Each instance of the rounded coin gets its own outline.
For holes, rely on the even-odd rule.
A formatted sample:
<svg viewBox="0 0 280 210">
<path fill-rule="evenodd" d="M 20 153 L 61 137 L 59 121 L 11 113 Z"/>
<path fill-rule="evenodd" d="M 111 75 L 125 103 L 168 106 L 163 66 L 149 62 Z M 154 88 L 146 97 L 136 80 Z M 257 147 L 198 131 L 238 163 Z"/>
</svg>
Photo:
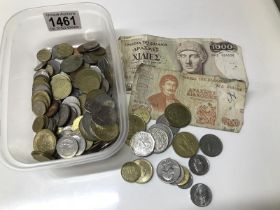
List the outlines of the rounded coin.
<svg viewBox="0 0 280 210">
<path fill-rule="evenodd" d="M 172 144 L 173 136 L 172 130 L 167 125 L 160 123 L 156 123 L 156 124 L 151 126 L 151 127 L 155 127 L 154 126 L 159 128 L 165 131 L 168 137 L 168 146 L 170 146 Z"/>
<path fill-rule="evenodd" d="M 47 65 L 47 62 L 42 62 L 38 64 L 34 69 L 34 71 L 37 71 L 43 68 Z"/>
<path fill-rule="evenodd" d="M 106 78 L 102 78 L 102 84 L 101 82 L 102 87 L 105 91 L 107 94 L 110 89 L 110 85 L 107 79 Z"/>
<path fill-rule="evenodd" d="M 141 174 L 137 181 L 136 182 L 140 184 L 146 183 L 150 181 L 153 175 L 153 167 L 152 165 L 148 160 L 144 159 L 138 159 L 133 161 L 134 162 L 139 166 L 140 166 Z"/>
<path fill-rule="evenodd" d="M 46 114 L 47 117 L 51 117 L 58 112 L 60 105 L 60 103 L 58 101 L 54 100 L 53 100 Z"/>
<path fill-rule="evenodd" d="M 36 117 L 33 123 L 32 127 L 33 131 L 37 133 L 38 132 L 43 129 L 44 129 L 47 123 L 47 119 L 46 118 L 48 117 L 44 116 L 40 116 Z"/>
<path fill-rule="evenodd" d="M 181 128 L 178 128 L 171 126 L 170 125 L 164 114 L 162 115 L 161 115 L 157 118 L 156 122 L 157 124 L 159 123 L 167 125 L 171 130 L 173 134 L 174 135 L 178 133 L 180 129 Z"/>
<path fill-rule="evenodd" d="M 175 183 L 180 177 L 181 175 L 181 167 L 178 162 L 170 158 L 163 159 L 165 160 L 160 161 L 157 167 L 157 174 L 160 179 L 161 180 L 166 183 L 171 184 Z"/>
<path fill-rule="evenodd" d="M 36 78 L 41 76 L 47 79 L 48 82 L 50 77 L 49 74 L 46 70 L 47 69 L 41 69 L 39 70 L 33 75 L 33 77 L 34 81 Z"/>
<path fill-rule="evenodd" d="M 142 106 L 138 107 L 135 111 L 134 109 L 133 113 L 141 118 L 146 122 L 144 123 L 148 123 L 149 122 L 151 117 L 150 112 L 148 108 L 144 106 Z"/>
<path fill-rule="evenodd" d="M 60 73 L 52 77 L 51 84 L 53 95 L 53 96 L 56 100 L 63 99 L 70 95 L 72 88 L 71 81 L 65 77 L 65 76 Z"/>
<path fill-rule="evenodd" d="M 74 120 L 78 117 L 78 114 L 76 110 L 73 106 L 69 106 L 70 108 L 70 117 L 67 122 L 66 124 L 68 125 L 72 125 Z"/>
<path fill-rule="evenodd" d="M 86 141 L 81 135 L 76 133 L 73 133 L 69 135 L 73 137 L 76 139 L 76 140 L 78 144 L 78 148 L 79 148 L 76 154 L 76 156 L 82 155 L 84 152 L 86 148 Z"/>
<path fill-rule="evenodd" d="M 64 136 L 59 139 L 57 144 L 56 147 L 57 152 L 60 157 L 65 158 L 71 158 L 75 156 L 77 154 L 78 150 L 79 149 L 77 140 L 74 137 L 70 136 Z"/>
<path fill-rule="evenodd" d="M 91 115 L 90 113 L 86 112 L 85 112 L 81 121 L 80 122 L 79 128 L 81 132 L 81 134 L 88 140 L 95 141 L 99 140 L 96 137 L 91 125 L 92 124 Z"/>
<path fill-rule="evenodd" d="M 93 90 L 99 89 L 101 82 L 99 75 L 98 76 L 97 72 L 93 71 L 90 69 L 83 69 L 79 71 L 78 71 L 75 77 L 74 85 L 78 88 L 85 93 L 88 93 Z"/>
<path fill-rule="evenodd" d="M 34 159 L 40 162 L 52 160 L 54 159 L 52 156 L 47 153 L 46 153 L 39 151 L 32 151 L 31 154 Z"/>
<path fill-rule="evenodd" d="M 49 60 L 48 63 L 51 67 L 52 65 L 53 71 L 54 69 L 54 74 L 59 74 L 61 72 L 60 65 L 61 65 L 60 62 L 56 61 L 58 60 L 53 59 L 51 60 Z"/>
<path fill-rule="evenodd" d="M 99 59 L 98 62 L 98 67 L 102 70 L 100 71 L 105 72 L 109 69 L 110 65 L 108 60 L 105 55 L 104 57 L 101 58 L 103 59 Z"/>
<path fill-rule="evenodd" d="M 187 189 L 191 187 L 193 183 L 193 177 L 191 173 L 189 173 L 189 178 L 186 184 L 182 185 L 176 185 L 180 188 L 183 189 Z"/>
<path fill-rule="evenodd" d="M 62 103 L 70 105 L 71 103 L 78 104 L 76 105 L 80 106 L 80 102 L 78 98 L 74 96 L 69 96 L 65 98 Z"/>
<path fill-rule="evenodd" d="M 155 153 L 160 153 L 164 152 L 167 148 L 169 144 L 169 141 L 168 134 L 163 130 L 155 124 L 154 125 L 150 127 L 147 131 L 148 132 L 151 134 L 155 142 L 154 154 Z"/>
<path fill-rule="evenodd" d="M 65 125 L 70 117 L 71 113 L 70 107 L 66 104 L 61 104 L 58 114 L 59 118 L 58 122 L 58 126 L 60 126 L 60 127 Z"/>
<path fill-rule="evenodd" d="M 79 125 L 81 120 L 83 116 L 81 115 L 79 116 L 75 119 L 74 120 L 72 126 L 72 130 L 75 132 L 79 132 Z"/>
<path fill-rule="evenodd" d="M 52 55 L 50 51 L 51 50 L 45 49 L 40 49 L 42 50 L 38 51 L 37 55 L 37 59 L 41 62 L 46 62 L 51 59 Z"/>
<path fill-rule="evenodd" d="M 98 56 L 101 56 L 106 54 L 106 50 L 102 47 L 97 48 L 99 49 L 93 51 L 94 54 Z"/>
<path fill-rule="evenodd" d="M 84 62 L 89 64 L 93 64 L 93 65 L 98 63 L 98 61 L 100 58 L 101 57 L 97 55 L 93 52 L 86 52 L 88 53 L 84 53 L 83 56 Z"/>
<path fill-rule="evenodd" d="M 205 207 L 209 205 L 211 203 L 212 199 L 212 193 L 210 189 L 207 185 L 200 183 L 198 183 L 193 186 L 190 191 L 191 199 L 194 204 L 200 207 Z"/>
<path fill-rule="evenodd" d="M 82 55 L 72 55 L 68 57 L 62 61 L 61 66 L 61 71 L 68 73 L 70 73 L 76 71 L 83 63 L 83 59 Z"/>
<path fill-rule="evenodd" d="M 45 114 L 47 110 L 46 104 L 42 101 L 36 101 L 32 103 L 32 109 L 33 113 L 37 116 L 41 116 Z"/>
<path fill-rule="evenodd" d="M 182 132 L 177 134 L 176 134 L 174 138 L 173 139 L 172 145 L 174 149 L 174 150 L 179 156 L 187 158 L 191 157 L 196 154 L 199 148 L 198 141 L 194 135 L 188 132 Z"/>
<path fill-rule="evenodd" d="M 199 145 L 202 152 L 206 155 L 212 157 L 218 156 L 222 151 L 223 149 L 223 145 L 220 139 L 216 135 L 210 134 L 205 134 L 200 140 Z"/>
<path fill-rule="evenodd" d="M 116 110 L 109 107 L 103 106 L 102 106 L 98 112 L 96 112 L 92 113 L 92 121 L 98 124 L 98 125 L 105 126 L 115 124 L 117 120 L 118 116 Z"/>
<path fill-rule="evenodd" d="M 129 114 L 129 126 L 128 137 L 126 138 L 131 139 L 132 136 L 137 132 L 141 131 L 145 131 L 146 129 L 146 125 L 145 121 L 141 118 L 134 114 Z"/>
<path fill-rule="evenodd" d="M 35 135 L 33 143 L 33 147 L 35 151 L 38 151 L 52 155 L 54 153 L 56 144 L 56 138 L 52 131 L 51 131 L 47 129 L 42 129 L 44 130 L 41 130 Z"/>
<path fill-rule="evenodd" d="M 114 140 L 118 137 L 119 133 L 119 127 L 117 123 L 111 124 L 113 125 L 101 126 L 97 124 L 93 123 L 91 125 L 96 136 L 96 137 L 102 141 L 106 141 L 106 142 Z"/>
<path fill-rule="evenodd" d="M 189 159 L 189 167 L 192 172 L 197 175 L 202 175 L 206 174 L 209 170 L 209 164 L 208 160 L 203 156 L 198 154 L 193 156 Z"/>
<path fill-rule="evenodd" d="M 35 91 L 37 92 L 33 92 L 32 95 L 32 102 L 38 101 L 42 101 L 47 105 L 45 106 L 49 107 L 51 103 L 51 99 L 49 95 L 46 91 Z"/>
<path fill-rule="evenodd" d="M 51 77 L 52 76 L 53 76 L 55 72 L 54 71 L 53 67 L 49 64 L 48 63 L 45 69 Z"/>
<path fill-rule="evenodd" d="M 121 175 L 124 180 L 128 182 L 135 182 L 139 179 L 141 175 L 141 171 L 140 166 L 139 167 L 136 163 L 132 162 L 128 162 L 124 164 L 121 169 Z"/>
<path fill-rule="evenodd" d="M 94 40 L 83 44 L 78 47 L 78 50 L 80 53 L 89 52 L 93 50 L 95 50 L 99 48 L 100 46 L 98 42 Z"/>
<path fill-rule="evenodd" d="M 92 141 L 86 140 L 86 147 L 85 151 L 87 151 L 93 146 L 94 142 Z"/>
<path fill-rule="evenodd" d="M 155 141 L 150 133 L 144 132 L 145 131 L 140 131 L 133 135 L 131 139 L 130 145 L 135 155 L 140 156 L 146 156 L 150 155 L 153 151 L 155 146 Z"/>
<path fill-rule="evenodd" d="M 176 128 L 181 128 L 187 126 L 191 121 L 191 113 L 189 109 L 185 106 L 179 103 L 172 103 L 166 107 L 164 114 L 171 126 L 178 127 Z"/>
<path fill-rule="evenodd" d="M 189 171 L 186 167 L 182 166 L 182 168 L 184 172 L 184 174 L 183 172 L 184 176 L 183 179 L 176 185 L 179 187 L 186 185 L 190 177 L 190 175 Z"/>
<path fill-rule="evenodd" d="M 63 59 L 73 54 L 74 50 L 72 46 L 70 44 L 66 43 L 60 43 L 62 44 L 55 45 L 52 50 L 53 56 L 55 58 L 59 59 Z"/>
</svg>

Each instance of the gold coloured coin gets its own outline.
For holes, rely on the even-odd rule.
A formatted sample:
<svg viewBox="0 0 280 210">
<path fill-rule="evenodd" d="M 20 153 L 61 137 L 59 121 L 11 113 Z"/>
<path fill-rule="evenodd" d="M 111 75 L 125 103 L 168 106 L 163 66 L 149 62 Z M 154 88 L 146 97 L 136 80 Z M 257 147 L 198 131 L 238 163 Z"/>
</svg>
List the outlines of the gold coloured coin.
<svg viewBox="0 0 280 210">
<path fill-rule="evenodd" d="M 51 84 L 53 95 L 54 99 L 58 100 L 63 99 L 70 95 L 71 91 L 72 91 L 72 87 L 70 79 L 67 78 L 67 77 L 60 73 L 52 77 Z"/>
<path fill-rule="evenodd" d="M 135 111 L 134 109 L 133 113 L 141 118 L 146 122 L 144 123 L 148 123 L 149 122 L 151 117 L 150 112 L 148 108 L 144 106 L 142 106 L 138 107 Z"/>
<path fill-rule="evenodd" d="M 60 44 L 59 44 L 53 47 L 53 51 L 52 49 L 53 55 L 54 57 L 59 59 L 63 59 L 73 54 L 74 50 L 72 46 L 67 43 L 62 43 Z"/>
<path fill-rule="evenodd" d="M 168 121 L 170 125 L 177 128 L 181 128 L 187 126 L 191 121 L 191 113 L 189 109 L 185 106 L 180 103 L 172 103 L 166 107 L 164 114 Z"/>
<path fill-rule="evenodd" d="M 128 182 L 132 182 L 131 183 L 135 182 L 139 179 L 141 175 L 141 171 L 140 166 L 139 167 L 136 163 L 132 162 L 129 162 L 125 163 L 122 167 L 121 171 L 121 175 L 124 180 Z"/>
<path fill-rule="evenodd" d="M 75 87 L 79 88 L 82 92 L 87 93 L 88 93 L 93 90 L 99 89 L 100 87 L 101 82 L 100 77 L 97 72 L 96 72 L 91 69 L 83 69 L 79 71 L 78 71 L 76 75 L 75 76 L 75 83 L 74 81 Z"/>
<path fill-rule="evenodd" d="M 52 160 L 54 159 L 52 156 L 46 153 L 39 151 L 32 151 L 31 154 L 34 159 L 40 162 Z"/>
<path fill-rule="evenodd" d="M 52 55 L 50 51 L 51 50 L 45 49 L 41 49 L 37 54 L 37 59 L 41 62 L 46 62 L 50 60 Z"/>
<path fill-rule="evenodd" d="M 33 123 L 32 128 L 35 133 L 36 131 L 36 133 L 45 128 L 48 123 L 48 118 L 45 116 L 39 116 L 37 117 L 36 117 Z"/>
<path fill-rule="evenodd" d="M 132 161 L 135 162 L 139 167 L 140 165 L 141 175 L 139 178 L 136 182 L 140 184 L 146 183 L 150 181 L 153 175 L 153 168 L 152 164 L 147 160 L 145 159 L 139 159 Z"/>
<path fill-rule="evenodd" d="M 179 132 L 181 133 L 177 133 L 173 139 L 172 145 L 174 150 L 179 156 L 187 158 L 191 157 L 196 154 L 199 148 L 199 144 L 197 138 L 192 134 L 188 132 Z"/>
<path fill-rule="evenodd" d="M 74 119 L 72 126 L 72 131 L 77 132 L 81 132 L 79 130 L 79 126 L 80 122 L 83 117 L 82 115 L 80 116 L 78 116 L 78 117 Z"/>
<path fill-rule="evenodd" d="M 118 137 L 119 133 L 119 128 L 117 123 L 115 123 L 111 125 L 101 126 L 95 123 L 92 123 L 92 128 L 97 138 L 101 140 L 101 141 L 105 141 L 107 142 L 115 140 Z"/>
<path fill-rule="evenodd" d="M 132 136 L 136 133 L 140 131 L 145 131 L 146 129 L 146 124 L 144 120 L 138 116 L 134 114 L 129 114 L 129 128 L 128 135 L 126 143 L 129 145 L 130 140 Z"/>
<path fill-rule="evenodd" d="M 54 153 L 56 146 L 56 138 L 52 131 L 51 131 L 48 129 L 43 129 L 36 134 L 34 138 L 33 145 L 35 151 L 39 151 L 51 155 Z"/>
<path fill-rule="evenodd" d="M 176 185 L 179 187 L 183 187 L 184 186 L 188 183 L 190 176 L 189 170 L 185 167 L 183 165 L 182 167 L 184 171 L 184 177 L 181 182 Z"/>
</svg>

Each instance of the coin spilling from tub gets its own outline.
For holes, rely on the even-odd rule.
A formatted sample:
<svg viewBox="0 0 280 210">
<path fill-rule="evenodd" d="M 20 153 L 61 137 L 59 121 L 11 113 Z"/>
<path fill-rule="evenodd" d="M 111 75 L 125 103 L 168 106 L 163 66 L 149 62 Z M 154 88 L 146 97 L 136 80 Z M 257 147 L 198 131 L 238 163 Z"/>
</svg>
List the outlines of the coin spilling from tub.
<svg viewBox="0 0 280 210">
<path fill-rule="evenodd" d="M 191 132 L 179 132 L 181 127 L 182 128 L 186 126 L 191 122 L 191 113 L 187 107 L 179 103 L 174 103 L 167 106 L 163 115 L 159 116 L 155 124 L 147 128 L 147 125 L 151 117 L 149 107 L 143 105 L 133 109 L 129 116 L 129 128 L 128 137 L 126 142 L 131 148 L 133 152 L 136 156 L 143 157 L 150 156 L 148 155 L 162 153 L 168 149 L 168 147 L 172 145 L 173 149 L 178 156 L 185 158 L 189 158 L 188 167 L 181 164 L 176 160 L 169 158 L 164 159 L 159 162 L 156 169 L 156 173 L 159 179 L 165 183 L 176 186 L 182 189 L 186 189 L 191 188 L 190 193 L 192 202 L 196 205 L 202 207 L 208 206 L 212 200 L 212 193 L 209 187 L 205 184 L 199 183 L 192 186 L 194 181 L 193 174 L 199 176 L 205 175 L 209 170 L 210 165 L 208 160 L 204 155 L 212 157 L 216 157 L 222 152 L 223 146 L 222 142 L 216 135 L 210 134 L 205 134 L 199 141 Z M 128 182 L 135 182 L 140 176 L 140 167 L 132 161 L 124 164 L 121 170 L 121 174 L 124 180 Z M 205 155 L 197 154 L 199 150 Z"/>
<path fill-rule="evenodd" d="M 33 123 L 32 128 L 36 134 L 34 138 L 33 145 L 34 150 L 31 154 L 33 158 L 39 161 L 44 161 L 63 158 L 71 158 L 85 154 L 97 152 L 105 149 L 115 142 L 119 134 L 118 114 L 115 100 L 113 96 L 113 77 L 106 53 L 106 50 L 96 41 L 91 41 L 75 47 L 67 43 L 63 43 L 55 45 L 51 49 L 47 48 L 39 50 L 37 54 L 37 58 L 40 63 L 35 68 L 35 73 L 33 77 L 32 94 L 31 102 L 32 104 L 32 110 L 36 117 Z"/>
</svg>

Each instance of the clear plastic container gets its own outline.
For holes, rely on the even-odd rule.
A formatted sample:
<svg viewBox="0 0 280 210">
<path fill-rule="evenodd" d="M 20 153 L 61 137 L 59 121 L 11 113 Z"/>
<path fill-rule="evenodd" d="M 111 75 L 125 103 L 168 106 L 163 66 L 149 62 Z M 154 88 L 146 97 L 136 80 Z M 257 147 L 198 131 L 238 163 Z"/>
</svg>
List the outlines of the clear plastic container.
<svg viewBox="0 0 280 210">
<path fill-rule="evenodd" d="M 5 26 L 1 44 L 0 59 L 0 75 L 1 83 L 0 90 L 1 95 L 0 99 L 1 107 L 0 118 L 1 122 L 0 143 L 1 158 L 4 163 L 12 168 L 25 169 L 63 167 L 103 160 L 108 158 L 120 150 L 124 143 L 127 134 L 128 126 L 127 108 L 123 73 L 117 47 L 117 43 L 115 33 L 110 15 L 102 6 L 91 3 L 74 3 L 72 4 L 67 4 L 34 8 L 24 10 L 17 13 L 9 19 Z M 35 134 L 32 130 L 32 124 L 35 117 L 32 112 L 31 105 L 32 84 L 34 71 L 33 70 L 37 64 L 36 55 L 37 51 L 46 47 L 51 47 L 58 43 L 67 42 L 73 45 L 84 43 L 93 40 L 97 40 L 102 47 L 106 48 L 109 55 L 113 71 L 115 85 L 113 91 L 116 98 L 119 117 L 119 125 L 120 133 L 118 138 L 114 144 L 102 151 L 69 159 L 52 160 L 45 162 L 38 162 L 32 158 L 31 153 L 33 149 L 33 139 Z M 81 23 L 81 29 L 77 29 L 54 31 L 49 31 L 43 15 L 46 12 L 57 12 L 59 11 L 78 11 Z"/>
</svg>

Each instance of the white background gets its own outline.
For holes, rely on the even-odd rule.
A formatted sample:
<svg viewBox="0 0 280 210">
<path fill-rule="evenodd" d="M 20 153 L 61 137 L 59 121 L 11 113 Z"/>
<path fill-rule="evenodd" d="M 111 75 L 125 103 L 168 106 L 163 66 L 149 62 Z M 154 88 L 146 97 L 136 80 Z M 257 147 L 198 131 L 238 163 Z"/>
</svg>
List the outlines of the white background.
<svg viewBox="0 0 280 210">
<path fill-rule="evenodd" d="M 192 132 L 199 138 L 208 132 L 218 135 L 223 141 L 224 149 L 221 155 L 215 158 L 209 158 L 211 166 L 209 173 L 201 177 L 194 176 L 194 183 L 203 182 L 213 190 L 213 201 L 207 209 L 255 209 L 259 210 L 280 209 L 280 104 L 280 64 L 280 17 L 279 12 L 272 0 L 257 0 L 253 1 L 237 0 L 233 1 L 217 0 L 160 0 L 154 1 L 150 0 L 132 1 L 100 0 L 95 2 L 103 5 L 111 13 L 114 25 L 118 36 L 123 35 L 149 34 L 168 37 L 216 37 L 224 39 L 242 46 L 245 64 L 250 84 L 246 101 L 244 126 L 239 134 L 193 127 L 184 129 Z M 119 160 L 119 165 L 113 169 L 97 173 L 94 169 L 94 164 L 64 169 L 32 171 L 26 172 L 12 170 L 0 163 L 0 209 L 20 209 L 25 210 L 36 209 L 43 210 L 47 209 L 72 210 L 102 209 L 139 210 L 150 209 L 154 210 L 201 209 L 193 205 L 190 199 L 189 190 L 182 190 L 176 187 L 162 183 L 156 176 L 146 185 L 130 184 L 123 181 L 120 175 L 121 164 L 132 159 L 129 150 L 123 149 L 115 158 Z M 61 0 L 31 0 L 27 1 L 17 0 L 0 0 L 0 35 L 8 18 L 15 13 L 23 9 L 32 7 L 69 2 Z M 188 159 L 179 158 L 170 147 L 165 153 L 148 157 L 155 167 L 162 158 L 173 157 L 184 165 L 188 165 Z"/>
</svg>

